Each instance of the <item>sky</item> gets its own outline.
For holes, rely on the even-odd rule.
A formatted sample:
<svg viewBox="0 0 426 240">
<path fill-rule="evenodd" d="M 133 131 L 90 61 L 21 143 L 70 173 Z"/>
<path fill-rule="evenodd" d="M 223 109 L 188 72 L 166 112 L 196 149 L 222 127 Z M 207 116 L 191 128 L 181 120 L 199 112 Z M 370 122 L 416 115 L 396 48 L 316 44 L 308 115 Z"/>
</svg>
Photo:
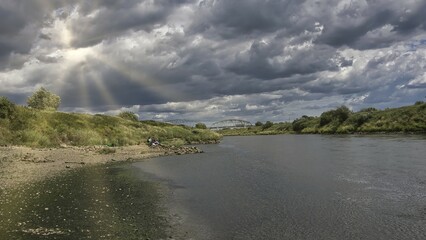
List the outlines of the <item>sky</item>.
<svg viewBox="0 0 426 240">
<path fill-rule="evenodd" d="M 381 109 L 403 106 L 426 100 L 426 1 L 420 0 L 217 0 L 0 0 L 0 96 L 5 96 L 15 103 L 25 105 L 28 97 L 42 86 L 61 97 L 60 111 L 114 114 L 124 111 L 134 111 L 142 119 L 164 120 L 182 119 L 208 123 L 226 119 L 240 119 L 253 122 L 270 120 L 274 122 L 291 121 L 303 115 L 318 116 L 323 112 L 344 105 L 355 111 L 368 107 Z"/>
</svg>

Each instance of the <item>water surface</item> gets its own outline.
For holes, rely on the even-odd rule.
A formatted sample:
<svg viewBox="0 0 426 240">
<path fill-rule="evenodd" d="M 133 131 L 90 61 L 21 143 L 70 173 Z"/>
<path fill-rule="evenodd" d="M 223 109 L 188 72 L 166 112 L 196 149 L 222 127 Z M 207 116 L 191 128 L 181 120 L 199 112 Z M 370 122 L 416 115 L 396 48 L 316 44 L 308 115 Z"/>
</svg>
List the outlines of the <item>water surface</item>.
<svg viewBox="0 0 426 240">
<path fill-rule="evenodd" d="M 141 181 L 137 176 L 139 173 L 124 165 L 107 165 L 86 167 L 70 171 L 43 181 L 24 185 L 13 189 L 0 190 L 0 240 L 11 240 L 16 239 L 23 240 L 54 239 L 58 240 L 91 239 L 131 240 L 148 239 L 165 239 L 169 236 L 167 233 L 169 228 L 166 213 L 161 205 L 161 195 L 158 185 L 152 182 Z"/>
<path fill-rule="evenodd" d="M 282 135 L 278 136 L 228 137 L 218 145 L 204 145 L 205 154 L 165 157 L 146 162 L 135 163 L 134 166 L 141 170 L 140 177 L 147 180 L 164 182 L 171 190 L 170 205 L 182 220 L 182 229 L 190 231 L 194 239 L 426 239 L 426 138 L 419 136 L 332 136 L 310 135 Z"/>
</svg>

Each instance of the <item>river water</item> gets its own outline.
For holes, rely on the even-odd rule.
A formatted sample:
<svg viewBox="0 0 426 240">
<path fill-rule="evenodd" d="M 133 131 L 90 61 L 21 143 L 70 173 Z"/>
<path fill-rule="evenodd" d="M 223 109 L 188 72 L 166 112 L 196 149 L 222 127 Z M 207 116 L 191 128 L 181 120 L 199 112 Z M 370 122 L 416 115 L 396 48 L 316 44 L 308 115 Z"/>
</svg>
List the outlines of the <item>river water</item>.
<svg viewBox="0 0 426 240">
<path fill-rule="evenodd" d="M 276 136 L 226 137 L 220 144 L 202 146 L 205 154 L 163 157 L 150 161 L 136 163 L 132 165 L 141 171 L 139 177 L 149 181 L 161 182 L 169 188 L 168 204 L 182 229 L 195 239 L 426 239 L 426 136 L 344 136 L 310 135 L 280 135 Z"/>
</svg>

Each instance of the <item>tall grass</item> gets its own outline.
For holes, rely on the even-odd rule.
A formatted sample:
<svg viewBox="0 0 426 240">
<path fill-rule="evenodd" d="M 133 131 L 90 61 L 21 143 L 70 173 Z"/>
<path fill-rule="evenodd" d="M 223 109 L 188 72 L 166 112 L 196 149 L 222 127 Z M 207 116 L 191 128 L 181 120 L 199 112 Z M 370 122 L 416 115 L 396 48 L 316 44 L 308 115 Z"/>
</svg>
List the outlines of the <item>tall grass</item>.
<svg viewBox="0 0 426 240">
<path fill-rule="evenodd" d="M 20 106 L 17 106 L 15 111 L 11 117 L 0 119 L 0 145 L 22 145 L 34 147 L 50 147 L 59 146 L 63 144 L 76 146 L 99 145 L 117 146 L 134 145 L 144 143 L 149 136 L 160 140 L 160 142 L 167 144 L 184 144 L 194 142 L 200 142 L 215 141 L 219 140 L 221 136 L 219 134 L 206 130 L 153 122 L 141 122 L 113 116 L 70 113 L 36 110 Z"/>
</svg>

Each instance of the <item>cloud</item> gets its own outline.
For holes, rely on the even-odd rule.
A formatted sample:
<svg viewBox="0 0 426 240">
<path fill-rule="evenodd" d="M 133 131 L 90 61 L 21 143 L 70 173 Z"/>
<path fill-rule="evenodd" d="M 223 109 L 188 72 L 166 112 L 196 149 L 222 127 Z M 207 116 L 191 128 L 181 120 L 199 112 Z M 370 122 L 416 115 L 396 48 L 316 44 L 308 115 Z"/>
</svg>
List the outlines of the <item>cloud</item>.
<svg viewBox="0 0 426 240">
<path fill-rule="evenodd" d="M 417 33 L 425 30 L 425 18 L 423 13 L 426 9 L 426 4 L 422 1 L 413 0 L 401 2 L 399 1 L 386 1 L 382 0 L 373 2 L 355 1 L 333 1 L 333 4 L 337 6 L 334 11 L 330 14 L 331 18 L 324 18 L 324 34 L 316 42 L 323 43 L 336 47 L 347 46 L 358 49 L 369 49 L 387 47 L 392 45 L 392 43 L 405 40 L 410 38 Z"/>
<path fill-rule="evenodd" d="M 100 42 L 108 39 L 112 37 L 118 37 L 127 31 L 151 31 L 159 25 L 163 25 L 173 10 L 186 2 L 182 0 L 181 1 L 163 0 L 157 1 L 147 0 L 143 1 L 133 0 L 125 1 L 107 1 L 103 2 L 95 9 L 87 8 L 83 5 L 81 12 L 77 11 L 76 16 L 68 24 L 73 36 L 71 43 L 72 47 L 85 47 L 95 45 Z"/>
<path fill-rule="evenodd" d="M 133 109 L 143 118 L 167 119 L 180 118 L 203 120 L 217 120 L 228 118 L 283 121 L 305 115 L 315 115 L 324 110 L 346 104 L 354 109 L 372 106 L 381 107 L 398 106 L 425 99 L 426 91 L 424 76 L 426 49 L 425 15 L 426 3 L 420 0 L 394 1 L 385 0 L 369 1 L 329 0 L 320 2 L 311 0 L 295 1 L 272 0 L 268 1 L 182 0 L 138 0 L 48 1 L 44 0 L 22 1 L 5 0 L 0 2 L 0 12 L 3 20 L 0 25 L 0 93 L 21 104 L 25 104 L 25 98 L 42 85 L 62 97 L 61 110 L 68 111 L 115 113 L 123 109 Z"/>
</svg>

